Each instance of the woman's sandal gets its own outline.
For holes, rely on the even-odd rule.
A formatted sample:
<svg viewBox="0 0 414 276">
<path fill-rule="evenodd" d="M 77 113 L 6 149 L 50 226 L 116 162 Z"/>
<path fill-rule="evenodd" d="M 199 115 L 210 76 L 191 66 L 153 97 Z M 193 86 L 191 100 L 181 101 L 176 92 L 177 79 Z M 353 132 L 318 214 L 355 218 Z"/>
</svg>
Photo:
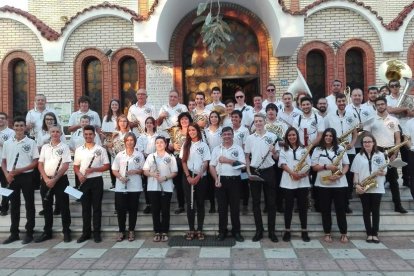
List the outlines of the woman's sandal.
<svg viewBox="0 0 414 276">
<path fill-rule="evenodd" d="M 342 234 L 340 240 L 341 243 L 348 243 L 349 242 L 349 238 L 346 234 Z"/>
<path fill-rule="evenodd" d="M 168 237 L 167 233 L 162 233 L 161 236 L 161 242 L 167 242 L 169 238 Z"/>
<path fill-rule="evenodd" d="M 133 241 L 135 240 L 135 231 L 129 231 L 128 236 L 128 241 L 132 242 Z"/>
<path fill-rule="evenodd" d="M 159 233 L 157 233 L 154 235 L 153 242 L 160 242 L 161 241 L 161 237 Z"/>
<path fill-rule="evenodd" d="M 197 238 L 200 242 L 201 241 L 205 239 L 205 236 L 203 232 L 201 231 L 197 231 Z"/>
<path fill-rule="evenodd" d="M 185 239 L 188 241 L 190 241 L 194 239 L 194 232 L 192 231 L 190 231 L 186 233 Z"/>
<path fill-rule="evenodd" d="M 328 243 L 332 243 L 332 238 L 331 234 L 325 234 L 324 239 L 324 241 Z"/>
<path fill-rule="evenodd" d="M 119 232 L 116 240 L 118 242 L 122 242 L 125 238 L 125 234 L 123 232 Z"/>
</svg>

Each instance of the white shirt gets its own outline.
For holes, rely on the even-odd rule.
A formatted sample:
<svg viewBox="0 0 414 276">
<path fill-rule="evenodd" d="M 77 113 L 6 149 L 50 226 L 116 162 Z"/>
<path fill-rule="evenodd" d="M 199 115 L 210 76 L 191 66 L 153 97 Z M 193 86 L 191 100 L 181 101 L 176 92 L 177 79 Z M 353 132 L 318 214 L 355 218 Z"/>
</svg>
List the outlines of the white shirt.
<svg viewBox="0 0 414 276">
<path fill-rule="evenodd" d="M 385 154 L 381 152 L 375 152 L 372 156 L 370 161 L 365 154 L 357 154 L 354 159 L 351 168 L 351 172 L 358 173 L 359 182 L 362 182 L 365 178 L 369 176 L 373 173 L 379 170 L 380 167 L 386 164 Z M 376 178 L 378 186 L 370 189 L 365 193 L 379 193 L 384 194 L 385 190 L 384 185 L 386 178 L 385 176 L 377 176 Z M 371 163 L 371 169 L 370 171 L 369 161 Z M 385 166 L 384 173 L 387 169 Z"/>
<path fill-rule="evenodd" d="M 365 129 L 369 131 L 373 134 L 377 141 L 377 145 L 381 147 L 391 147 L 395 145 L 394 140 L 394 133 L 400 131 L 398 127 L 399 122 L 397 118 L 388 114 L 385 118 L 379 117 L 381 116 L 376 115 L 372 124 L 365 128 Z"/>
<path fill-rule="evenodd" d="M 247 138 L 250 134 L 249 130 L 244 126 L 242 124 L 237 130 L 233 128 L 234 133 L 233 142 L 243 148 L 244 148 L 245 143 Z"/>
<path fill-rule="evenodd" d="M 216 103 L 213 102 L 211 103 L 205 106 L 207 107 L 204 107 L 208 110 L 212 111 L 213 110 L 215 106 L 221 106 L 225 108 L 225 104 L 221 102 L 220 102 L 216 104 Z"/>
<path fill-rule="evenodd" d="M 229 126 L 232 127 L 231 116 L 232 115 L 226 115 L 224 118 L 222 123 L 223 127 Z"/>
<path fill-rule="evenodd" d="M 294 127 L 298 130 L 301 143 L 305 145 L 305 129 L 306 129 L 308 137 L 308 144 L 313 143 L 315 140 L 319 132 L 322 132 L 326 129 L 324 128 L 325 124 L 324 119 L 320 116 L 319 115 L 312 112 L 309 117 L 305 117 L 305 115 L 300 115 L 295 118 L 292 125 Z"/>
<path fill-rule="evenodd" d="M 241 125 L 248 127 L 250 127 L 252 124 L 254 119 L 253 108 L 252 106 L 245 104 L 242 106 L 238 106 L 236 103 L 235 107 L 235 111 L 236 110 L 242 111 L 242 120 Z"/>
<path fill-rule="evenodd" d="M 327 105 L 327 112 L 328 114 L 332 112 L 335 112 L 337 108 L 336 102 L 336 98 L 334 94 L 331 94 L 328 96 L 324 98 L 327 100 L 328 107 Z"/>
<path fill-rule="evenodd" d="M 84 113 L 79 110 L 71 114 L 69 121 L 69 126 L 77 125 L 80 124 L 80 118 L 84 115 L 85 115 L 89 116 L 90 120 L 90 125 L 92 125 L 99 128 L 101 127 L 101 123 L 100 118 L 97 112 L 94 111 L 90 109 L 88 111 Z"/>
<path fill-rule="evenodd" d="M 363 127 L 371 123 L 375 116 L 376 112 L 373 112 L 371 107 L 365 105 L 361 105 L 358 107 L 354 106 L 351 102 L 351 104 L 347 105 L 345 109 L 345 111 L 349 114 L 353 113 L 358 123 L 362 123 Z"/>
<path fill-rule="evenodd" d="M 128 155 L 125 150 L 118 153 L 115 158 L 112 165 L 112 170 L 118 171 L 123 177 L 127 177 L 129 180 L 126 185 L 126 190 L 125 188 L 125 184 L 123 183 L 117 178 L 116 181 L 115 192 L 139 192 L 143 191 L 142 183 L 142 179 L 141 175 L 135 174 L 131 175 L 127 175 L 127 171 L 132 170 L 142 170 L 144 165 L 145 159 L 142 153 L 135 149 L 131 155 Z"/>
<path fill-rule="evenodd" d="M 83 128 L 80 128 L 71 134 L 71 137 L 69 141 L 69 146 L 72 151 L 75 151 L 78 147 L 83 145 L 85 142 L 83 135 Z M 96 132 L 94 140 L 95 144 L 100 145 L 102 145 L 101 141 L 98 134 Z"/>
<path fill-rule="evenodd" d="M 164 136 L 168 138 L 169 138 L 168 134 L 165 130 L 171 127 L 176 126 L 177 126 L 178 122 L 178 117 L 181 113 L 189 111 L 185 105 L 178 103 L 178 104 L 173 107 L 172 107 L 168 104 L 164 105 L 160 108 L 159 115 L 164 112 L 168 112 L 168 117 L 163 120 L 163 123 L 159 126 L 159 130 L 162 130 Z"/>
<path fill-rule="evenodd" d="M 148 117 L 152 117 L 156 120 L 156 113 L 155 108 L 152 104 L 147 103 L 141 107 L 140 107 L 137 102 L 136 104 L 130 106 L 129 108 L 127 117 L 130 122 L 135 122 L 138 120 L 143 131 L 145 128 L 145 121 Z M 134 134 L 138 137 L 140 134 L 136 128 L 133 129 Z"/>
<path fill-rule="evenodd" d="M 339 153 L 345 150 L 340 145 L 336 153 L 333 149 L 323 149 L 319 147 L 316 147 L 312 155 L 311 160 L 311 166 L 320 165 L 328 165 L 333 163 Z M 325 169 L 324 171 L 318 171 L 315 185 L 318 187 L 329 188 L 333 188 L 348 187 L 346 176 L 344 175 L 334 182 L 330 182 L 329 184 L 323 184 L 321 180 L 321 174 L 326 173 Z M 345 153 L 340 163 L 342 167 L 344 165 L 349 165 L 349 160 L 347 154 Z"/>
<path fill-rule="evenodd" d="M 8 140 L 13 137 L 14 137 L 15 133 L 15 131 L 7 127 L 6 128 L 0 131 L 0 158 L 1 160 L 1 156 L 4 142 Z M 0 169 L 1 167 L 1 161 L 0 163 Z"/>
<path fill-rule="evenodd" d="M 199 174 L 202 170 L 203 164 L 205 161 L 209 161 L 211 158 L 210 150 L 206 143 L 202 141 L 198 141 L 196 142 L 191 142 L 190 152 L 188 157 L 187 164 L 188 169 L 192 172 L 196 174 Z M 179 158 L 180 156 L 181 160 L 183 157 L 184 145 L 181 149 Z M 205 176 L 207 173 L 206 171 L 203 175 Z"/>
<path fill-rule="evenodd" d="M 37 146 L 35 141 L 25 136 L 22 140 L 18 141 L 15 138 L 9 139 L 3 144 L 2 159 L 6 159 L 7 171 L 12 171 L 17 158 L 16 169 L 25 167 L 31 164 L 34 160 L 39 158 L 39 154 Z M 26 173 L 33 171 L 33 169 L 23 172 Z M 18 158 L 15 157 L 19 154 Z"/>
<path fill-rule="evenodd" d="M 274 144 L 277 139 L 276 135 L 270 132 L 266 131 L 263 136 L 260 136 L 256 133 L 252 134 L 247 137 L 244 149 L 246 154 L 251 154 L 251 158 L 250 165 L 251 167 L 258 168 L 262 162 L 264 157 L 267 156 L 263 163 L 260 167 L 260 169 L 265 169 L 274 166 L 275 162 L 272 157 L 272 153 L 268 154 L 270 146 Z M 278 148 L 278 145 L 275 147 Z"/>
<path fill-rule="evenodd" d="M 137 141 L 136 148 L 146 156 L 156 151 L 155 146 L 155 140 L 158 135 L 158 133 L 154 133 L 151 137 L 151 135 L 147 133 L 145 133 L 138 137 Z"/>
<path fill-rule="evenodd" d="M 116 131 L 116 125 L 117 117 L 115 116 L 111 116 L 111 119 L 108 123 L 107 120 L 107 116 L 105 115 L 102 122 L 102 131 L 105 132 L 112 132 Z"/>
<path fill-rule="evenodd" d="M 75 152 L 74 159 L 74 165 L 80 166 L 80 172 L 84 175 L 87 168 L 97 168 L 101 167 L 105 164 L 109 164 L 109 161 L 106 150 L 101 146 L 96 144 L 90 149 L 86 148 L 85 145 L 78 147 Z M 90 178 L 102 176 L 103 172 L 93 172 L 85 176 L 86 178 Z"/>
<path fill-rule="evenodd" d="M 67 144 L 61 142 L 54 146 L 50 143 L 44 144 L 41 149 L 39 160 L 39 162 L 44 163 L 44 170 L 47 176 L 54 177 L 57 172 L 61 167 L 65 163 L 71 163 L 72 160 L 70 150 Z M 68 172 L 65 172 L 65 176 L 66 174 Z"/>
<path fill-rule="evenodd" d="M 326 128 L 334 128 L 337 134 L 338 139 L 343 134 L 354 127 L 359 124 L 358 120 L 355 117 L 353 113 L 349 113 L 345 111 L 344 115 L 340 116 L 338 111 L 334 112 L 332 112 L 327 115 L 324 119 Z M 346 152 L 349 154 L 355 154 L 355 147 L 353 147 Z M 350 143 L 351 143 L 352 139 L 352 133 L 348 135 L 346 140 Z"/>
<path fill-rule="evenodd" d="M 279 111 L 281 111 L 284 107 L 284 105 L 282 101 L 278 100 L 274 101 L 276 102 L 271 102 L 267 99 L 262 102 L 263 109 L 267 109 L 266 108 L 269 103 L 272 103 L 276 105 Z"/>
<path fill-rule="evenodd" d="M 51 112 L 55 114 L 57 121 L 58 125 L 59 123 L 59 119 L 55 110 L 51 108 L 46 107 L 42 112 L 40 111 L 36 108 L 29 110 L 26 116 L 26 124 L 30 124 L 29 123 L 33 125 L 33 133 L 34 137 L 37 137 L 38 132 L 41 131 L 43 122 L 44 116 L 46 113 Z"/>
<path fill-rule="evenodd" d="M 414 139 L 414 118 L 411 118 L 413 119 L 408 120 L 406 124 L 406 127 L 404 129 L 404 133 L 405 133 Z M 412 141 L 411 151 L 414 151 L 414 144 Z"/>
<path fill-rule="evenodd" d="M 401 94 L 396 98 L 393 97 L 392 94 L 386 96 L 387 102 L 387 106 L 392 107 L 397 107 L 398 101 Z M 390 114 L 393 116 L 397 117 L 399 121 L 400 126 L 404 129 L 408 120 L 409 120 L 409 117 L 407 117 L 402 114 Z"/>
<path fill-rule="evenodd" d="M 224 163 L 220 163 L 219 160 L 220 157 L 223 156 L 227 158 L 244 164 L 246 163 L 245 156 L 243 149 L 239 146 L 233 143 L 229 148 L 224 147 L 222 144 L 215 147 L 212 152 L 211 158 L 210 165 L 216 167 L 217 174 L 221 176 L 241 176 L 241 169 L 234 169 L 233 164 Z"/>
<path fill-rule="evenodd" d="M 216 146 L 220 145 L 221 141 L 221 134 L 222 128 L 220 127 L 214 131 L 209 128 L 206 128 L 205 131 L 205 138 L 207 139 L 208 143 L 209 148 L 211 152 Z"/>
<path fill-rule="evenodd" d="M 283 121 L 289 125 L 292 126 L 294 119 L 303 114 L 302 111 L 295 107 L 294 107 L 291 113 L 286 113 L 284 109 L 278 112 L 277 118 Z"/>
<path fill-rule="evenodd" d="M 290 147 L 287 151 L 282 148 L 279 157 L 278 166 L 282 168 L 282 165 L 287 165 L 292 171 L 306 153 L 306 148 L 302 147 L 297 148 L 295 152 Z M 297 181 L 293 180 L 290 176 L 289 173 L 284 170 L 282 174 L 281 182 L 280 183 L 280 187 L 288 189 L 292 189 L 305 188 L 310 187 L 309 177 L 304 177 Z M 310 167 L 311 165 L 311 160 L 308 154 L 305 163 Z"/>
<path fill-rule="evenodd" d="M 160 173 L 161 177 L 168 176 L 178 171 L 176 160 L 174 156 L 169 154 L 165 152 L 164 156 L 159 156 L 157 152 L 156 152 L 149 155 L 146 159 L 143 169 L 150 172 L 154 172 L 158 170 Z M 158 183 L 157 179 L 153 177 L 148 177 L 148 182 L 147 191 L 161 191 L 161 184 L 163 191 L 168 192 L 173 192 L 173 180 L 169 179 L 160 183 Z"/>
</svg>

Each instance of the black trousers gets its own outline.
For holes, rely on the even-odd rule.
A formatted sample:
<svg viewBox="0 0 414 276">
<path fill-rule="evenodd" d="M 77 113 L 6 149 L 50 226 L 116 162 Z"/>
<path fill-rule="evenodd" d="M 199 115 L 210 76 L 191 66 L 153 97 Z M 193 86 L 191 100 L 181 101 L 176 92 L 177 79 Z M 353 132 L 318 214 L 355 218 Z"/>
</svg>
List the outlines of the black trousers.
<svg viewBox="0 0 414 276">
<path fill-rule="evenodd" d="M 290 229 L 291 225 L 292 218 L 294 206 L 294 200 L 296 197 L 298 207 L 299 217 L 301 224 L 301 229 L 307 229 L 307 220 L 308 202 L 308 198 L 309 188 L 299 188 L 297 189 L 283 189 L 284 193 L 285 203 L 285 210 L 284 214 L 285 226 L 286 229 Z"/>
<path fill-rule="evenodd" d="M 412 168 L 409 171 L 409 177 L 410 191 L 413 198 L 414 198 L 414 163 L 414 151 L 411 151 L 411 149 L 408 153 L 408 164 L 406 167 Z"/>
<path fill-rule="evenodd" d="M 367 236 L 378 236 L 379 225 L 380 219 L 380 206 L 382 194 L 374 193 L 365 193 L 359 196 L 362 204 L 363 212 L 363 218 Z M 371 219 L 371 214 L 372 216 L 372 222 Z"/>
<path fill-rule="evenodd" d="M 213 178 L 209 172 L 207 172 L 206 180 L 207 184 L 207 194 L 206 199 L 208 199 L 210 203 L 210 207 L 215 207 L 215 182 Z"/>
<path fill-rule="evenodd" d="M 183 185 L 183 176 L 184 178 L 182 164 L 180 157 L 176 157 L 177 166 L 178 168 L 178 172 L 176 176 L 173 180 L 173 183 L 175 187 L 177 197 L 178 205 L 180 208 L 184 208 L 185 203 Z"/>
<path fill-rule="evenodd" d="M 0 209 L 0 211 L 8 211 L 9 209 L 9 197 L 2 196 L 1 204 Z M 0 181 L 1 187 L 6 188 L 7 186 L 7 181 L 4 174 L 2 169 L 0 167 Z"/>
<path fill-rule="evenodd" d="M 353 181 L 354 173 L 349 169 L 346 174 L 346 177 L 348 185 L 348 190 L 347 205 L 349 205 L 349 199 L 352 198 L 353 191 L 354 189 L 353 185 Z M 351 168 L 353 161 L 355 157 L 355 154 L 348 154 L 348 158 L 350 163 L 349 166 L 349 168 Z"/>
<path fill-rule="evenodd" d="M 320 205 L 322 216 L 323 229 L 325 234 L 331 234 L 332 222 L 331 210 L 332 202 L 334 202 L 335 209 L 337 220 L 338 227 L 341 234 L 346 234 L 347 232 L 346 207 L 347 198 L 348 194 L 348 187 L 334 188 L 329 188 L 319 187 L 318 190 L 319 191 Z"/>
<path fill-rule="evenodd" d="M 49 194 L 47 198 L 45 198 L 46 194 L 49 189 L 43 180 L 41 182 L 40 193 L 41 193 L 45 224 L 44 227 L 44 232 L 51 235 L 52 234 L 53 220 L 53 197 L 56 197 L 56 203 L 59 202 L 61 213 L 61 217 L 63 230 L 63 234 L 64 232 L 70 233 L 71 217 L 69 206 L 69 195 L 63 192 L 69 184 L 67 175 L 63 175 L 56 183 L 55 186 L 51 189 Z"/>
<path fill-rule="evenodd" d="M 111 169 L 109 170 L 110 174 L 111 182 L 112 186 L 115 186 L 116 182 L 116 178 Z M 111 166 L 112 168 L 112 158 L 111 154 L 107 151 L 108 160 L 109 160 Z"/>
<path fill-rule="evenodd" d="M 115 206 L 117 213 L 118 224 L 119 228 L 119 232 L 126 232 L 126 217 L 128 213 L 128 231 L 134 231 L 135 229 L 137 218 L 138 207 L 140 192 L 129 192 L 125 193 L 121 192 L 115 192 Z"/>
<path fill-rule="evenodd" d="M 249 184 L 249 180 L 248 179 L 245 179 L 241 180 L 241 194 L 242 202 L 243 206 L 248 206 L 250 194 Z"/>
<path fill-rule="evenodd" d="M 148 177 L 144 175 L 142 175 L 142 182 L 144 194 L 145 201 L 146 205 L 150 205 L 151 203 L 150 204 L 150 199 L 147 188 L 148 188 Z"/>
<path fill-rule="evenodd" d="M 193 198 L 194 200 L 193 205 L 193 209 L 191 209 L 191 186 L 185 177 L 183 184 L 185 194 L 187 211 L 187 217 L 190 231 L 195 231 L 195 214 L 197 209 L 197 230 L 202 232 L 203 228 L 205 215 L 205 210 L 204 203 L 208 187 L 205 177 L 202 177 L 198 183 L 193 186 L 194 192 Z M 190 170 L 190 174 L 192 173 Z"/>
<path fill-rule="evenodd" d="M 20 212 L 21 200 L 20 191 L 22 191 L 24 197 L 25 203 L 26 217 L 27 221 L 25 227 L 27 234 L 33 234 L 33 230 L 35 225 L 35 216 L 34 193 L 33 179 L 33 175 L 30 171 L 30 173 L 25 173 L 15 176 L 14 180 L 9 187 L 14 191 L 10 196 L 11 214 L 11 225 L 10 230 L 11 234 L 16 235 L 19 233 Z"/>
<path fill-rule="evenodd" d="M 159 191 L 148 191 L 149 199 L 150 197 L 152 215 L 154 232 L 157 233 L 168 233 L 170 225 L 170 205 L 172 193 L 166 192 L 163 193 Z"/>
<path fill-rule="evenodd" d="M 100 177 L 89 178 L 80 186 L 80 190 L 84 193 L 81 199 L 82 208 L 83 230 L 83 235 L 90 235 L 92 231 L 91 226 L 91 220 L 93 214 L 93 229 L 94 233 L 99 234 L 101 231 L 102 205 L 103 189 L 103 179 L 100 175 Z"/>
<path fill-rule="evenodd" d="M 391 167 L 392 168 L 388 168 L 386 176 L 386 181 L 388 181 L 390 185 L 391 195 L 392 193 L 392 199 L 395 206 L 397 207 L 401 205 L 400 193 L 398 181 L 398 173 L 397 168 Z"/>
<path fill-rule="evenodd" d="M 405 166 L 401 168 L 402 172 L 402 177 L 404 186 L 405 185 L 409 185 L 410 179 L 410 167 L 411 169 L 414 167 Z M 410 148 L 409 150 L 406 146 L 400 148 L 401 160 L 407 163 L 409 162 Z M 405 138 L 402 137 L 402 133 L 403 133 L 401 130 L 401 142 L 405 141 Z"/>
<path fill-rule="evenodd" d="M 253 210 L 256 229 L 257 232 L 263 232 L 264 230 L 260 205 L 261 195 L 261 190 L 264 189 L 264 195 L 267 199 L 268 219 L 268 229 L 269 233 L 273 233 L 275 230 L 276 208 L 275 200 L 276 194 L 275 173 L 273 167 L 271 167 L 260 171 L 260 176 L 266 181 L 250 181 L 250 186 L 252 198 L 253 206 Z M 254 167 L 252 171 L 254 174 Z"/>
<path fill-rule="evenodd" d="M 283 172 L 283 169 L 277 166 L 277 164 L 278 160 L 275 160 L 276 164 L 273 166 L 275 171 L 275 175 L 276 193 L 275 199 L 276 201 L 276 206 L 277 210 L 282 210 L 284 205 L 283 203 L 284 197 L 284 193 L 282 192 L 282 188 L 280 188 L 280 184 Z"/>
<path fill-rule="evenodd" d="M 240 194 L 242 182 L 240 176 L 221 176 L 220 181 L 222 185 L 221 187 L 217 187 L 215 192 L 217 199 L 218 204 L 219 222 L 219 233 L 227 234 L 228 214 L 228 208 L 230 205 L 230 214 L 232 226 L 232 234 L 240 233 Z"/>
</svg>

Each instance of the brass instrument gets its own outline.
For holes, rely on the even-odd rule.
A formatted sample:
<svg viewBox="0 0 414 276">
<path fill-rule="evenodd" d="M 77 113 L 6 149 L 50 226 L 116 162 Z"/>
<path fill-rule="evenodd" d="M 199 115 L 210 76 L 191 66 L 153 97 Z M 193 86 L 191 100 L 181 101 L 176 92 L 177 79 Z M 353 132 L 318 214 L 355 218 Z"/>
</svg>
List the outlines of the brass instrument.
<svg viewBox="0 0 414 276">
<path fill-rule="evenodd" d="M 213 109 L 210 111 L 214 111 L 218 113 L 219 113 L 220 117 L 221 120 L 220 121 L 222 125 L 223 121 L 227 114 L 226 113 L 225 107 L 224 107 L 220 105 L 215 105 Z"/>
<path fill-rule="evenodd" d="M 328 170 L 322 171 L 319 173 L 321 174 L 320 177 L 322 184 L 323 184 L 327 185 L 331 183 L 330 179 L 328 179 L 332 176 L 338 176 L 342 175 L 342 173 L 341 168 L 337 168 L 339 169 L 335 171 Z M 335 167 L 337 167 L 341 164 L 342 160 L 342 159 L 346 153 L 346 151 L 345 149 L 339 153 L 332 163 Z"/>
<path fill-rule="evenodd" d="M 406 136 L 408 138 L 405 141 L 387 150 L 385 150 L 384 155 L 385 153 L 386 157 L 390 157 L 391 156 L 396 152 L 402 147 L 409 144 L 410 142 L 410 137 L 408 136 Z"/>
<path fill-rule="evenodd" d="M 110 153 L 112 157 L 114 157 L 120 152 L 124 150 L 125 150 L 125 146 L 124 139 L 121 138 L 119 133 L 115 132 L 113 133 L 112 148 Z"/>
<path fill-rule="evenodd" d="M 308 164 L 306 163 L 306 159 L 310 153 L 314 146 L 315 145 L 311 144 L 310 145 L 306 147 L 306 149 L 305 153 L 301 158 L 298 163 L 294 166 L 294 169 L 293 169 L 295 173 L 300 173 L 308 171 L 310 168 Z"/>
<path fill-rule="evenodd" d="M 270 132 L 276 135 L 277 135 L 278 138 L 282 138 L 283 139 L 285 131 L 282 126 L 273 124 L 268 122 L 267 121 L 264 127 L 265 130 Z"/>
<path fill-rule="evenodd" d="M 167 129 L 166 130 L 166 131 L 170 137 L 170 140 L 172 144 L 177 143 L 179 139 L 180 132 L 180 128 L 177 126 L 173 126 Z"/>
<path fill-rule="evenodd" d="M 136 128 L 139 135 L 140 134 L 141 134 L 145 132 L 144 128 L 142 128 L 141 124 L 138 118 L 136 118 L 136 117 L 132 112 L 131 114 L 131 122 L 136 123 L 137 123 L 137 126 L 133 128 L 132 129 L 132 130 Z"/>
<path fill-rule="evenodd" d="M 195 123 L 200 126 L 200 128 L 204 129 L 208 124 L 208 121 L 205 115 L 206 114 L 196 114 L 194 111 L 193 115 L 193 119 L 194 123 Z"/>
<path fill-rule="evenodd" d="M 344 91 L 345 92 L 343 92 L 346 97 L 347 104 L 351 104 L 352 103 L 351 96 L 351 90 L 350 86 L 347 86 Z"/>
<path fill-rule="evenodd" d="M 353 131 L 359 128 L 359 124 L 358 124 L 351 128 L 345 132 L 339 137 L 338 138 L 339 144 L 342 146 L 346 149 L 346 147 L 349 143 L 348 140 L 348 136 L 353 133 Z"/>
<path fill-rule="evenodd" d="M 288 88 L 288 92 L 292 93 L 294 96 L 294 98 L 296 98 L 298 93 L 303 91 L 307 93 L 311 98 L 312 96 L 312 94 L 306 81 L 298 68 L 296 68 L 297 70 L 297 77 L 295 81 L 291 84 L 290 84 Z"/>
</svg>

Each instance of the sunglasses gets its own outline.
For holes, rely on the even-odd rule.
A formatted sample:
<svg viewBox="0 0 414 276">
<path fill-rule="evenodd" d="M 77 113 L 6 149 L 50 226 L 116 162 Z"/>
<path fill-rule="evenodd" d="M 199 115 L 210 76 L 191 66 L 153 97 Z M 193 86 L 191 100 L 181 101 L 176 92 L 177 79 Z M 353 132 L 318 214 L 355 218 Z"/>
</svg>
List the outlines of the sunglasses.
<svg viewBox="0 0 414 276">
<path fill-rule="evenodd" d="M 393 84 L 395 85 L 391 85 L 388 87 L 393 88 L 398 88 L 401 86 L 398 84 Z"/>
<path fill-rule="evenodd" d="M 274 92 L 276 90 L 274 89 L 267 89 L 268 92 Z"/>
<path fill-rule="evenodd" d="M 244 98 L 244 96 L 235 96 L 235 98 L 240 99 L 240 98 Z"/>
</svg>

